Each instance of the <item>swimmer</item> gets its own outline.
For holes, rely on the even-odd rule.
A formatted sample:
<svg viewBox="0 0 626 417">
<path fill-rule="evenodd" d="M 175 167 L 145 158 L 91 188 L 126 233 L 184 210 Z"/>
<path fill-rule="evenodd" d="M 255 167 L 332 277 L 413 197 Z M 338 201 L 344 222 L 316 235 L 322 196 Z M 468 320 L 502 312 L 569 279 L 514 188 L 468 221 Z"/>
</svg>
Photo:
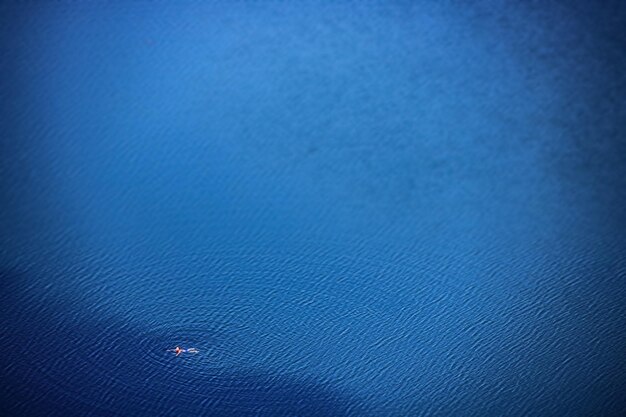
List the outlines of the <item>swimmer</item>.
<svg viewBox="0 0 626 417">
<path fill-rule="evenodd" d="M 175 354 L 175 356 L 179 356 L 182 353 L 194 353 L 194 354 L 199 352 L 199 350 L 195 348 L 192 348 L 184 349 L 178 346 L 177 346 L 173 349 L 168 349 L 168 351 L 176 353 Z"/>
</svg>

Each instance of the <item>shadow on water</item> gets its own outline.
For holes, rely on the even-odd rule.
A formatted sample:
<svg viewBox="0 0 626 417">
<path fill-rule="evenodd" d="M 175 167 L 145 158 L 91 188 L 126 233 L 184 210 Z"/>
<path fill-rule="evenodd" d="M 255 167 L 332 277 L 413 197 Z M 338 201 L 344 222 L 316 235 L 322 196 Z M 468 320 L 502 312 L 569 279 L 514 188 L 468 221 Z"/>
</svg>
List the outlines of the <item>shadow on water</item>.
<svg viewBox="0 0 626 417">
<path fill-rule="evenodd" d="M 6 415 L 36 416 L 43 415 L 190 415 L 363 415 L 355 399 L 310 377 L 277 373 L 266 369 L 228 369 L 224 366 L 198 366 L 203 351 L 198 356 L 176 357 L 165 351 L 164 346 L 171 342 L 118 321 L 88 312 L 88 308 L 72 306 L 57 296 L 47 297 L 34 290 L 17 289 L 20 283 L 33 282 L 32 277 L 16 271 L 1 271 L 2 292 L 0 298 L 4 324 L 0 339 L 5 351 L 0 360 L 3 376 L 3 392 L 0 407 Z"/>
</svg>

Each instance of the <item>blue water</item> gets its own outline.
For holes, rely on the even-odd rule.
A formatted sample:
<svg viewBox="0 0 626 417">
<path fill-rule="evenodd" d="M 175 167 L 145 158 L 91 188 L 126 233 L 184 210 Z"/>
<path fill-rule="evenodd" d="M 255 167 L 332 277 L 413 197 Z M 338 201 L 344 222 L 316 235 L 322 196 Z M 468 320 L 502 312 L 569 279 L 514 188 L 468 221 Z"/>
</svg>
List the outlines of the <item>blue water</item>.
<svg viewBox="0 0 626 417">
<path fill-rule="evenodd" d="M 9 416 L 215 415 L 484 416 L 625 416 L 626 408 L 626 8 L 618 3 L 482 1 L 412 2 L 174 2 L 4 2 L 0 9 L 0 222 L 1 414 Z M 199 349 L 199 354 L 175 356 L 166 350 L 177 345 Z"/>
</svg>

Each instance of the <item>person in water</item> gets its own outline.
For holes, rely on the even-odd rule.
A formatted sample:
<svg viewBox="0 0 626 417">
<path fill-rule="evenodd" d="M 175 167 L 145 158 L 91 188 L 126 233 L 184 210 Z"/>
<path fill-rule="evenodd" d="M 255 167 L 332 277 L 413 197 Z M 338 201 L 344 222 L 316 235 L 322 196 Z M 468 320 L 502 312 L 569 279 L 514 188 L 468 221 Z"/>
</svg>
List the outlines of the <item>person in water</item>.
<svg viewBox="0 0 626 417">
<path fill-rule="evenodd" d="M 175 353 L 175 356 L 179 356 L 182 353 L 198 353 L 198 350 L 194 348 L 192 348 L 184 349 L 178 346 L 177 346 L 173 349 L 169 349 L 167 350 Z"/>
</svg>

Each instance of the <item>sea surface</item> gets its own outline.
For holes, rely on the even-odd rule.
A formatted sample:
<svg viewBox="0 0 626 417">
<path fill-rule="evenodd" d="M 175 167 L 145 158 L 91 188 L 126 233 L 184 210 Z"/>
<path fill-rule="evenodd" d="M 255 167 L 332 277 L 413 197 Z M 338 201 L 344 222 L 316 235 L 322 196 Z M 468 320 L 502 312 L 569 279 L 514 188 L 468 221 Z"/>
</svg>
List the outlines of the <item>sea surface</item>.
<svg viewBox="0 0 626 417">
<path fill-rule="evenodd" d="M 235 1 L 4 1 L 0 7 L 0 416 L 626 416 L 626 15 L 624 2 L 549 1 Z M 199 349 L 197 354 L 168 352 L 176 346 Z"/>
</svg>

